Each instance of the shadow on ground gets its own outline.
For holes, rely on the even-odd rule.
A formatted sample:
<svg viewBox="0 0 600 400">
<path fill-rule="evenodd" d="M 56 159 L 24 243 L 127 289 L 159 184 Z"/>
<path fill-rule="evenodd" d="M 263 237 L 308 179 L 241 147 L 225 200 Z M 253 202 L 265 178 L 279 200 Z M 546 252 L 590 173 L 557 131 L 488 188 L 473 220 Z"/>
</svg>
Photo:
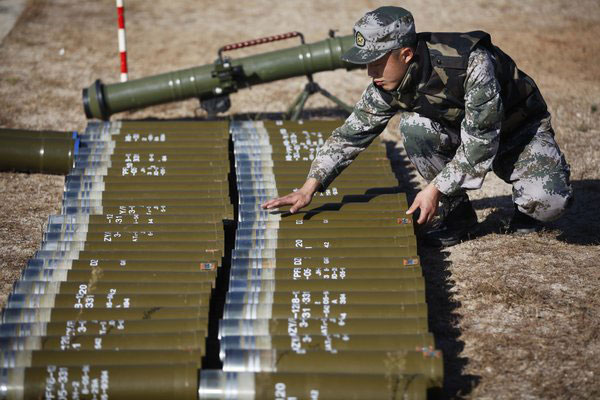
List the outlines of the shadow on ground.
<svg viewBox="0 0 600 400">
<path fill-rule="evenodd" d="M 600 207 L 600 180 L 579 180 L 572 182 L 574 193 L 574 202 L 564 215 L 556 221 L 545 224 L 545 229 L 558 232 L 557 239 L 566 243 L 582 245 L 600 245 Z M 498 196 L 471 201 L 476 209 L 489 209 L 493 210 L 479 225 L 476 235 L 478 237 L 493 233 L 502 233 L 506 231 L 513 209 L 513 204 L 510 196 Z"/>
<path fill-rule="evenodd" d="M 456 311 L 462 305 L 453 299 L 451 290 L 454 285 L 448 268 L 450 263 L 447 259 L 447 254 L 439 249 L 425 246 L 419 243 L 418 249 L 426 285 L 426 299 L 428 306 L 428 319 L 430 330 L 435 338 L 436 348 L 442 350 L 444 359 L 444 383 L 442 393 L 432 393 L 432 397 L 453 398 L 466 395 L 472 391 L 481 377 L 462 374 L 469 360 L 460 356 L 465 344 L 460 340 L 461 332 L 459 328 L 460 317 Z M 414 183 L 415 174 L 413 168 L 409 167 L 410 163 L 402 155 L 394 142 L 385 142 L 387 154 L 391 161 L 393 170 L 403 190 L 406 194 L 410 205 L 419 190 Z"/>
</svg>

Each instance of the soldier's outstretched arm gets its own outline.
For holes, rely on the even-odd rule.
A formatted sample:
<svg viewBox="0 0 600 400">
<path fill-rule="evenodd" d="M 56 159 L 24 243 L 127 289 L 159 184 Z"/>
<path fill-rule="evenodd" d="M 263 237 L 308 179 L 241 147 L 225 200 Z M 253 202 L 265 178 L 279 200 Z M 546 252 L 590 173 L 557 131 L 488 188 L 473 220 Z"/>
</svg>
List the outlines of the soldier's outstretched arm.
<svg viewBox="0 0 600 400">
<path fill-rule="evenodd" d="M 306 182 L 300 190 L 279 198 L 270 200 L 262 204 L 263 208 L 269 209 L 287 205 L 291 205 L 290 212 L 295 212 L 308 205 L 316 191 L 324 191 L 329 185 L 385 128 L 388 122 L 397 111 L 397 107 L 391 106 L 391 95 L 379 89 L 371 83 L 363 93 L 359 101 L 354 108 L 353 113 L 349 116 L 341 127 L 335 129 L 319 150 L 311 165 Z"/>
<path fill-rule="evenodd" d="M 385 129 L 389 121 L 398 110 L 397 106 L 392 104 L 392 94 L 379 89 L 372 82 L 366 89 L 355 106 L 353 112 L 346 120 L 342 126 L 334 130 L 331 135 L 319 150 L 311 165 L 308 178 L 313 178 L 320 182 L 319 191 L 324 191 L 343 170 L 348 167 L 357 156 L 370 145 L 373 140 Z"/>
</svg>

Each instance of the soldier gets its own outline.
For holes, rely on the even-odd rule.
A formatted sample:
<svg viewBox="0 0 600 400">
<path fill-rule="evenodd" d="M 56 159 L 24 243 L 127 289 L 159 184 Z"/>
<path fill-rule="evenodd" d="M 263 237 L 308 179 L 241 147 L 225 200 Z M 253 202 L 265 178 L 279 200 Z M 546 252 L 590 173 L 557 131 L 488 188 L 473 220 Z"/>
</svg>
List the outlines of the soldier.
<svg viewBox="0 0 600 400">
<path fill-rule="evenodd" d="M 424 236 L 429 244 L 443 246 L 453 245 L 463 240 L 477 223 L 476 215 L 465 191 L 480 188 L 487 172 L 491 169 L 502 179 L 513 186 L 514 213 L 509 226 L 511 232 L 526 233 L 538 230 L 543 222 L 557 219 L 571 203 L 572 191 L 569 180 L 569 167 L 555 140 L 547 107 L 534 81 L 518 69 L 511 58 L 491 43 L 490 35 L 481 31 L 462 33 L 416 33 L 413 17 L 409 11 L 398 7 L 381 7 L 364 15 L 354 26 L 355 44 L 342 58 L 348 62 L 367 65 L 368 75 L 373 79 L 345 123 L 334 131 L 319 151 L 311 167 L 305 184 L 297 192 L 263 203 L 267 209 L 291 204 L 290 212 L 294 212 L 309 204 L 315 191 L 324 189 L 383 131 L 391 117 L 398 113 L 405 150 L 416 169 L 429 183 L 415 198 L 406 214 L 412 214 L 419 208 L 418 224 L 430 223 L 441 204 L 438 222 L 427 229 Z"/>
</svg>

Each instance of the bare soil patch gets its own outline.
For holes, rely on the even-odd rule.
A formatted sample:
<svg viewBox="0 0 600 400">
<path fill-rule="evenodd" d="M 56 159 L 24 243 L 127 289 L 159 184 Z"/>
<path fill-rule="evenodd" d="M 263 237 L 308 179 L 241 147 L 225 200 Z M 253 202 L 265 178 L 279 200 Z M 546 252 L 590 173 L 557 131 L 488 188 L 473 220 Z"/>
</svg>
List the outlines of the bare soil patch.
<svg viewBox="0 0 600 400">
<path fill-rule="evenodd" d="M 600 230 L 600 40 L 600 4 L 595 0 L 467 1 L 404 1 L 403 5 L 414 13 L 418 30 L 461 31 L 484 29 L 539 84 L 552 112 L 557 139 L 571 165 L 576 202 L 567 215 L 539 234 L 516 236 L 502 234 L 511 212 L 510 187 L 491 175 L 482 189 L 472 194 L 482 228 L 474 239 L 443 251 L 421 247 L 428 287 L 431 326 L 446 357 L 446 397 L 499 398 L 600 398 L 600 304 L 599 288 Z M 81 90 L 98 78 L 110 83 L 119 80 L 115 1 L 32 0 L 0 47 L 0 126 L 40 129 L 82 130 L 86 124 L 81 102 Z M 254 0 L 245 1 L 127 0 L 126 8 L 130 77 L 135 78 L 212 62 L 220 45 L 299 29 L 309 42 L 325 38 L 329 29 L 338 29 L 340 34 L 350 33 L 353 22 L 366 11 L 386 3 L 380 1 L 358 0 L 352 2 L 314 1 L 303 2 Z M 7 173 L 0 174 L 0 301 L 1 305 L 27 259 L 39 248 L 43 224 L 50 213 L 57 213 L 61 199 L 63 177 Z M 233 96 L 230 114 L 283 111 L 305 85 L 304 77 L 246 89 Z M 368 82 L 363 71 L 316 74 L 317 82 L 349 103 L 355 102 Z M 120 114 L 114 118 L 170 118 L 203 116 L 195 100 Z M 330 108 L 330 102 L 316 95 L 307 103 L 309 108 Z M 232 53 L 236 56 L 294 44 L 290 42 Z M 423 183 L 406 171 L 408 190 Z M 396 141 L 398 133 L 391 125 L 386 136 Z"/>
</svg>

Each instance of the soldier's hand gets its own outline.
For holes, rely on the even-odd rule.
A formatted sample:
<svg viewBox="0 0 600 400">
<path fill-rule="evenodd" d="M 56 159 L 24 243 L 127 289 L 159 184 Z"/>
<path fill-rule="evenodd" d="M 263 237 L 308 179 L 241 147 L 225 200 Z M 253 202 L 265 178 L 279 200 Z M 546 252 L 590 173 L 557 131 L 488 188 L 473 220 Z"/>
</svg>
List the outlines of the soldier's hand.
<svg viewBox="0 0 600 400">
<path fill-rule="evenodd" d="M 319 185 L 319 182 L 313 178 L 309 178 L 305 183 L 302 188 L 295 192 L 288 194 L 288 195 L 267 201 L 261 205 L 263 209 L 270 209 L 290 205 L 290 212 L 293 213 L 310 204 L 312 197 Z"/>
<path fill-rule="evenodd" d="M 418 224 L 429 223 L 435 215 L 438 207 L 439 200 L 442 194 L 431 182 L 427 187 L 418 193 L 406 214 L 413 214 L 418 209 L 420 209 L 420 215 L 417 221 Z"/>
</svg>

